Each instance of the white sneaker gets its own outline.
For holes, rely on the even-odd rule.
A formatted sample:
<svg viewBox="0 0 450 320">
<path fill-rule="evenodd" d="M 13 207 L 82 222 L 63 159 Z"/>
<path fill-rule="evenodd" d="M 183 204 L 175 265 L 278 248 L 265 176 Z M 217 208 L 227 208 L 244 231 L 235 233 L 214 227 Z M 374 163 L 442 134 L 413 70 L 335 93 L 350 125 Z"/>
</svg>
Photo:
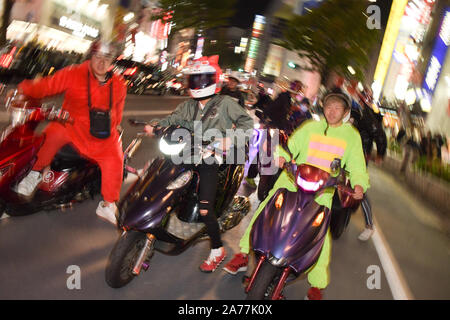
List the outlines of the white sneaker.
<svg viewBox="0 0 450 320">
<path fill-rule="evenodd" d="M 366 227 L 363 231 L 358 237 L 358 239 L 362 241 L 366 241 L 370 239 L 374 232 L 374 229 L 371 229 Z"/>
<path fill-rule="evenodd" d="M 96 210 L 96 214 L 101 218 L 117 226 L 117 219 L 116 217 L 117 207 L 114 202 L 108 205 L 110 206 L 106 206 L 105 202 L 101 200 Z"/>
<path fill-rule="evenodd" d="M 37 186 L 42 180 L 42 174 L 38 171 L 33 171 L 33 170 L 24 178 L 23 178 L 21 182 L 17 185 L 16 192 L 24 196 L 29 196 L 33 193 Z"/>
</svg>

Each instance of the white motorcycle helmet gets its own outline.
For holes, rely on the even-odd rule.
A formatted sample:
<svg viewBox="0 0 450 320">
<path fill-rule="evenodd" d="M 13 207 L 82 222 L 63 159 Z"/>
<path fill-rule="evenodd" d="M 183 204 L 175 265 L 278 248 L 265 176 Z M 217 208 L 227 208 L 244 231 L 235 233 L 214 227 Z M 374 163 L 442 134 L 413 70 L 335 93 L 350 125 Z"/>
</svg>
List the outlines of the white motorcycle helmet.
<svg viewBox="0 0 450 320">
<path fill-rule="evenodd" d="M 222 72 L 218 64 L 218 56 L 212 56 L 210 57 L 204 57 L 190 62 L 187 69 L 184 73 L 187 77 L 187 85 L 191 96 L 195 99 L 199 99 L 206 98 L 220 92 L 221 87 L 220 85 Z"/>
</svg>

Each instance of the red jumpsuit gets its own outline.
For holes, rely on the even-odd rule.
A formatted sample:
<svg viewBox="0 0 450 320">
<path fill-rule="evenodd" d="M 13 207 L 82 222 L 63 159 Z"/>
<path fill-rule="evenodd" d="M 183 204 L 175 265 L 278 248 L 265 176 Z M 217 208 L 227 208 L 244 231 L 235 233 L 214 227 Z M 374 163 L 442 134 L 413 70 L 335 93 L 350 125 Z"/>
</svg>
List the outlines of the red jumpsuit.
<svg viewBox="0 0 450 320">
<path fill-rule="evenodd" d="M 38 99 L 59 94 L 65 93 L 64 101 L 62 107 L 69 112 L 74 122 L 64 126 L 55 122 L 49 124 L 45 130 L 46 139 L 38 154 L 38 159 L 32 170 L 39 171 L 49 165 L 58 150 L 67 143 L 71 143 L 83 156 L 96 162 L 100 166 L 102 176 L 101 191 L 104 201 L 113 202 L 119 200 L 123 171 L 123 154 L 121 142 L 116 128 L 121 123 L 126 93 L 126 86 L 122 77 L 115 74 L 103 85 L 95 78 L 90 70 L 89 60 L 79 65 L 70 66 L 58 71 L 52 76 L 36 80 L 27 80 L 20 83 L 19 87 L 25 95 Z M 88 69 L 90 76 L 90 86 L 91 104 L 93 108 L 108 110 L 110 103 L 110 86 L 112 81 L 113 90 L 112 107 L 110 112 L 111 124 L 111 136 L 106 139 L 99 139 L 90 135 L 90 126 L 87 85 Z"/>
</svg>

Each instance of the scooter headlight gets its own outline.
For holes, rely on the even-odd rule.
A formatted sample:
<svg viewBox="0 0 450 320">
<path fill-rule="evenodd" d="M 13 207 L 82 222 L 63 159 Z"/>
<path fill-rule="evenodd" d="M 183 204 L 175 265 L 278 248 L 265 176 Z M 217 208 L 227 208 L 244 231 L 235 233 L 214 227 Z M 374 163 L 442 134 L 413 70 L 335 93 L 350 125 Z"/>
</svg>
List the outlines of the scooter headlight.
<svg viewBox="0 0 450 320">
<path fill-rule="evenodd" d="M 315 181 L 307 181 L 304 179 L 299 175 L 297 177 L 297 185 L 301 187 L 303 190 L 308 191 L 316 192 L 323 184 L 324 183 L 323 180 Z"/>
<path fill-rule="evenodd" d="M 168 144 L 166 140 L 162 138 L 159 143 L 159 147 L 162 153 L 166 154 L 167 155 L 177 155 L 181 153 L 181 152 L 184 148 L 186 144 L 186 142 L 179 143 L 173 144 Z"/>
<path fill-rule="evenodd" d="M 168 190 L 173 190 L 178 189 L 186 185 L 192 178 L 192 171 L 190 170 L 179 175 L 175 180 L 170 183 L 167 187 Z"/>
</svg>

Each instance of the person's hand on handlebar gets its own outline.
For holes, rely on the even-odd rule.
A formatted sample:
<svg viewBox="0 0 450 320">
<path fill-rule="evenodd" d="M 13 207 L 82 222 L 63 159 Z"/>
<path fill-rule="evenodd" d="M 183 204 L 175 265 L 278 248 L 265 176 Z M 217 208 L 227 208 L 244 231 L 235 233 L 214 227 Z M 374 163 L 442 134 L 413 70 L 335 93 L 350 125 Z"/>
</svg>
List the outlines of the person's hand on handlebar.
<svg viewBox="0 0 450 320">
<path fill-rule="evenodd" d="M 144 131 L 147 136 L 151 136 L 151 137 L 155 135 L 154 132 L 154 126 L 149 125 L 145 125 L 144 130 Z"/>
<path fill-rule="evenodd" d="M 361 200 L 362 199 L 364 194 L 364 190 L 363 190 L 362 186 L 358 185 L 355 185 L 354 189 L 353 198 L 357 200 Z"/>
</svg>

